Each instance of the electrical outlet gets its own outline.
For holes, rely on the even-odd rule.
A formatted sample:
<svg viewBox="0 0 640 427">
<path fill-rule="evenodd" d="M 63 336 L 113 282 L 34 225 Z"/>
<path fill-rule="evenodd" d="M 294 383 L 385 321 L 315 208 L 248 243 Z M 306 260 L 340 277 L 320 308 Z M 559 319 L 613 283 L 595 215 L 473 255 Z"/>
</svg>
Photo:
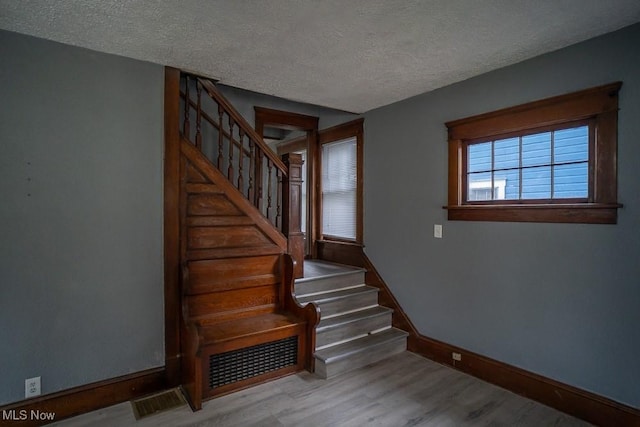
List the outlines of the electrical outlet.
<svg viewBox="0 0 640 427">
<path fill-rule="evenodd" d="M 41 377 L 33 377 L 35 378 L 25 379 L 25 398 L 29 398 L 41 395 Z"/>
<path fill-rule="evenodd" d="M 461 361 L 461 355 L 460 353 L 452 352 L 452 359 L 455 361 Z"/>
<path fill-rule="evenodd" d="M 434 237 L 437 238 L 442 238 L 442 225 L 440 224 L 434 224 Z"/>
</svg>

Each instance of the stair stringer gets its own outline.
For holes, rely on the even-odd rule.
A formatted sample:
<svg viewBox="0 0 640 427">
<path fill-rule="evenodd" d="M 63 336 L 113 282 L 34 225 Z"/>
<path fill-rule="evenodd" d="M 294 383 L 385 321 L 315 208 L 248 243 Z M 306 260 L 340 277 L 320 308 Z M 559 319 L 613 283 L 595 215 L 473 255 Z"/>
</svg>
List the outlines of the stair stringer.
<svg viewBox="0 0 640 427">
<path fill-rule="evenodd" d="M 242 214 L 250 219 L 253 223 L 272 243 L 280 248 L 282 253 L 287 252 L 287 238 L 266 218 L 262 214 L 215 166 L 211 164 L 207 157 L 185 138 L 181 138 L 181 153 L 190 165 L 194 167 L 208 182 L 217 186 L 226 197 Z"/>
</svg>

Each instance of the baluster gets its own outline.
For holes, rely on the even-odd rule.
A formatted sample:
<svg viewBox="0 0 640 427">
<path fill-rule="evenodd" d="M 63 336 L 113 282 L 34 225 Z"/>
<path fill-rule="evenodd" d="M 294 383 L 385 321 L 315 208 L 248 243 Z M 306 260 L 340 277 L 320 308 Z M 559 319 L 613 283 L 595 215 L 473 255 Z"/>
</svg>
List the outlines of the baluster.
<svg viewBox="0 0 640 427">
<path fill-rule="evenodd" d="M 223 126 L 223 115 L 224 113 L 222 105 L 218 104 L 218 151 L 217 166 L 218 170 L 222 171 L 223 149 L 223 139 L 224 135 Z"/>
<path fill-rule="evenodd" d="M 238 174 L 237 187 L 242 193 L 243 189 L 243 162 L 244 140 L 244 131 L 240 126 L 239 131 L 239 161 Z"/>
<path fill-rule="evenodd" d="M 233 183 L 233 158 L 234 144 L 233 137 L 235 122 L 230 115 L 228 120 L 229 126 L 229 162 L 227 174 L 229 181 Z"/>
<path fill-rule="evenodd" d="M 256 169 L 255 173 L 256 187 L 256 196 L 255 207 L 262 212 L 263 190 L 263 175 L 262 177 L 263 170 L 263 166 L 264 156 L 260 147 L 256 145 Z"/>
<path fill-rule="evenodd" d="M 267 215 L 266 215 L 269 220 L 270 217 L 270 212 L 272 208 L 272 166 L 271 161 L 267 158 L 268 177 L 267 198 Z"/>
<path fill-rule="evenodd" d="M 254 191 L 254 187 L 253 189 L 254 181 L 255 157 L 255 144 L 252 138 L 250 136 L 249 141 L 249 183 L 247 197 L 255 206 Z"/>
<path fill-rule="evenodd" d="M 202 151 L 201 120 L 202 116 L 201 105 L 201 98 L 202 86 L 199 80 L 196 84 L 197 90 L 197 106 L 196 127 L 195 144 L 198 149 Z"/>
<path fill-rule="evenodd" d="M 185 138 L 190 139 L 190 123 L 189 119 L 190 107 L 189 80 L 189 76 L 185 76 L 185 83 L 186 81 L 185 90 L 184 115 L 183 128 L 183 134 Z"/>
<path fill-rule="evenodd" d="M 275 226 L 280 229 L 282 224 L 281 219 L 281 205 L 282 183 L 282 172 L 280 169 L 276 169 L 277 190 L 276 191 L 276 211 Z"/>
</svg>

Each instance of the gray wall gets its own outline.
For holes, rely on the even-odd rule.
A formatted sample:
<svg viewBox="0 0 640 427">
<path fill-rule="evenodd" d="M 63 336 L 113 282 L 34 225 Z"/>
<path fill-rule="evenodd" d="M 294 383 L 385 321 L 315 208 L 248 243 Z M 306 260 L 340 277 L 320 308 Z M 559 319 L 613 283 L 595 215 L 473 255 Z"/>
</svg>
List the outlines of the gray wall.
<svg viewBox="0 0 640 427">
<path fill-rule="evenodd" d="M 365 239 L 367 252 L 420 333 L 636 407 L 640 407 L 640 75 L 640 24 L 626 29 L 369 112 L 365 116 Z M 617 225 L 589 225 L 447 221 L 444 206 L 447 200 L 447 137 L 444 122 L 611 82 L 624 81 L 620 97 L 619 130 L 619 201 L 623 204 Z M 443 240 L 433 238 L 433 224 L 444 224 Z"/>
<path fill-rule="evenodd" d="M 24 379 L 41 375 L 43 394 L 164 365 L 163 330 L 163 247 L 162 233 L 163 67 L 0 31 L 0 200 L 0 405 L 24 398 Z"/>
</svg>

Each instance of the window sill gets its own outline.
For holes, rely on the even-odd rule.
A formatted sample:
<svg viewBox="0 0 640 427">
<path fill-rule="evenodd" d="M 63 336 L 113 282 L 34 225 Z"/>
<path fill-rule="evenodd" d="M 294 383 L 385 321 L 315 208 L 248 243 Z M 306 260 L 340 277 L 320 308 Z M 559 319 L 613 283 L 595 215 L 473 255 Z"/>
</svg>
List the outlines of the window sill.
<svg viewBox="0 0 640 427">
<path fill-rule="evenodd" d="M 617 224 L 617 209 L 623 206 L 620 204 L 582 203 L 578 204 L 534 204 L 466 205 L 444 206 L 448 211 L 448 220 L 474 221 L 519 222 L 571 223 L 610 224 Z"/>
</svg>

